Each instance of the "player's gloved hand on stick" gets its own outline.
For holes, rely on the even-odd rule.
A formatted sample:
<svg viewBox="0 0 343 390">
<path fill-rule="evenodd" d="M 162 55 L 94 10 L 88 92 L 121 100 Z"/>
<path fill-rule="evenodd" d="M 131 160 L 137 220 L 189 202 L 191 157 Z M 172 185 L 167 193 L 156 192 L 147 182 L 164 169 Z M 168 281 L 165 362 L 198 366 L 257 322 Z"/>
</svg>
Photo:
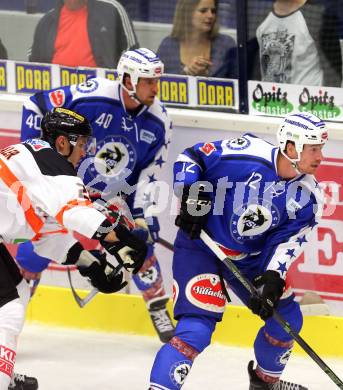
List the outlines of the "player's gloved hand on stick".
<svg viewBox="0 0 343 390">
<path fill-rule="evenodd" d="M 284 279 L 282 279 L 277 271 L 268 270 L 261 275 L 254 278 L 253 283 L 256 288 L 260 291 L 259 295 L 256 294 L 251 296 L 248 306 L 252 311 L 255 314 L 259 315 L 262 320 L 266 320 L 273 315 L 273 310 L 276 308 L 281 296 L 282 296 L 285 285 Z"/>
<path fill-rule="evenodd" d="M 114 230 L 120 242 L 110 243 L 103 240 L 101 243 L 109 253 L 115 256 L 119 263 L 123 265 L 127 270 L 136 273 L 140 270 L 145 260 L 147 253 L 147 247 L 145 241 L 139 238 L 132 232 L 131 232 L 122 225 L 118 225 Z"/>
<path fill-rule="evenodd" d="M 135 218 L 134 221 L 137 228 L 137 226 L 147 231 L 148 232 L 148 236 L 147 241 L 151 243 L 157 242 L 159 239 L 159 235 L 160 227 L 158 219 L 156 216 L 152 216 L 147 218 L 141 217 Z"/>
<path fill-rule="evenodd" d="M 208 192 L 204 192 L 204 185 L 200 184 L 197 186 L 193 185 L 184 187 L 181 201 L 180 212 L 175 221 L 176 226 L 188 234 L 191 239 L 199 238 L 202 229 L 204 228 L 207 221 L 208 215 L 211 209 L 211 199 Z"/>
<path fill-rule="evenodd" d="M 88 278 L 93 287 L 97 288 L 100 292 L 108 294 L 109 293 L 113 293 L 120 290 L 127 285 L 127 282 L 123 280 L 123 272 L 115 269 L 106 259 L 106 254 L 96 250 L 89 251 L 83 250 L 80 255 L 79 259 L 76 263 L 78 269 L 81 275 Z"/>
</svg>

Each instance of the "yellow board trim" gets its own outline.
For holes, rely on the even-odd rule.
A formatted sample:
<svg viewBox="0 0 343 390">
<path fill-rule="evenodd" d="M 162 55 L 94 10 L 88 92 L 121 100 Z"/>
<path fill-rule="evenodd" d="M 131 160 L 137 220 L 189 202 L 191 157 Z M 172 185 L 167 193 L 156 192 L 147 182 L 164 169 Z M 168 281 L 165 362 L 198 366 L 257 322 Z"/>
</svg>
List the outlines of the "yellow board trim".
<svg viewBox="0 0 343 390">
<path fill-rule="evenodd" d="M 40 322 L 49 325 L 110 332 L 155 336 L 155 332 L 147 312 L 143 299 L 139 295 L 118 294 L 99 294 L 90 302 L 84 308 L 80 309 L 74 300 L 70 288 L 39 286 L 28 307 L 27 316 L 28 321 Z M 332 356 L 343 357 L 343 318 L 330 316 L 305 316 L 304 325 L 301 335 L 310 346 L 321 356 Z M 212 341 L 228 345 L 243 347 L 252 347 L 257 331 L 264 323 L 245 307 L 228 305 L 222 322 L 218 324 Z M 304 354 L 303 350 L 296 345 L 295 352 Z M 83 296 L 88 292 L 78 289 L 79 296 Z M 172 305 L 169 301 L 169 310 Z"/>
</svg>

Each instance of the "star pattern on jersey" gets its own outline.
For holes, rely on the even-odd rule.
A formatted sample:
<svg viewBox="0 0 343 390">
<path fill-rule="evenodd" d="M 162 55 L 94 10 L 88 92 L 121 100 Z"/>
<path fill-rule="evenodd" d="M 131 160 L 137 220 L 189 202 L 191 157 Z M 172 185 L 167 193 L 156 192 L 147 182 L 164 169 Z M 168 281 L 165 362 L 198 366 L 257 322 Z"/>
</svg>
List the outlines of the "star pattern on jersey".
<svg viewBox="0 0 343 390">
<path fill-rule="evenodd" d="M 162 113 L 164 113 L 167 117 L 167 112 L 166 108 L 164 104 L 161 104 Z"/>
<path fill-rule="evenodd" d="M 282 263 L 279 261 L 278 260 L 279 265 L 277 269 L 279 272 L 280 270 L 282 277 L 283 275 L 283 274 L 287 272 L 287 264 L 286 262 Z"/>
<path fill-rule="evenodd" d="M 307 242 L 306 236 L 304 235 L 301 237 L 299 237 L 295 240 L 298 242 L 299 246 L 303 246 L 301 245 Z"/>
<path fill-rule="evenodd" d="M 149 181 L 149 183 L 152 183 L 157 181 L 156 177 L 155 179 L 155 174 L 151 174 L 153 175 L 148 175 Z"/>
<path fill-rule="evenodd" d="M 295 249 L 288 249 L 286 253 L 286 255 L 290 257 L 291 258 L 295 257 L 295 253 L 294 255 Z"/>
<path fill-rule="evenodd" d="M 162 166 L 166 161 L 165 162 L 162 158 L 162 156 L 158 157 L 155 161 L 155 165 L 158 165 L 161 169 L 162 167 Z"/>
</svg>

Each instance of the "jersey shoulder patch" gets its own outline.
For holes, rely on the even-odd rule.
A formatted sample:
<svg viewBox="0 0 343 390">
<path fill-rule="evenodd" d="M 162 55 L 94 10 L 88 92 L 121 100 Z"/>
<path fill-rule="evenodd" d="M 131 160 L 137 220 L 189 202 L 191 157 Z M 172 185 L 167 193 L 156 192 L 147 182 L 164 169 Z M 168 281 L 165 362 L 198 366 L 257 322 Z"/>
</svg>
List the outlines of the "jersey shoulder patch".
<svg viewBox="0 0 343 390">
<path fill-rule="evenodd" d="M 28 139 L 23 142 L 24 144 L 29 146 L 32 150 L 36 152 L 45 148 L 52 149 L 49 143 L 41 139 Z"/>
<path fill-rule="evenodd" d="M 253 159 L 258 159 L 267 161 L 265 162 L 273 165 L 273 160 L 274 156 L 273 151 L 276 147 L 270 143 L 263 139 L 250 134 L 244 134 L 243 136 L 227 140 L 223 140 L 221 145 L 222 147 L 223 155 L 244 155 L 248 160 L 249 156 Z"/>
<path fill-rule="evenodd" d="M 73 96 L 73 100 L 75 100 L 87 97 L 92 97 L 108 99 L 114 99 L 118 100 L 119 96 L 118 95 L 118 82 L 104 78 L 98 77 L 96 78 L 92 78 L 82 83 L 73 85 L 69 88 Z"/>
</svg>

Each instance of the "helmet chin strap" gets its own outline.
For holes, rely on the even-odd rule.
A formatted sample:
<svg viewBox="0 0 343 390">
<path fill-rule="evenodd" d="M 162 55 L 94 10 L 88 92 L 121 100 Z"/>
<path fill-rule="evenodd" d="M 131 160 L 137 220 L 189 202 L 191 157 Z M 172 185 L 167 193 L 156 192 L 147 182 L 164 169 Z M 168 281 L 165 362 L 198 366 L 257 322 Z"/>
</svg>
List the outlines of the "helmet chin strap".
<svg viewBox="0 0 343 390">
<path fill-rule="evenodd" d="M 280 149 L 282 154 L 291 164 L 297 175 L 301 175 L 302 174 L 299 169 L 298 165 L 298 161 L 300 161 L 300 153 L 302 152 L 298 152 L 299 156 L 299 159 L 295 160 L 296 159 L 291 159 L 284 151 Z"/>
<path fill-rule="evenodd" d="M 296 171 L 297 175 L 301 175 L 301 173 L 298 167 L 298 165 L 296 161 L 291 161 L 291 164 L 295 171 Z"/>
<path fill-rule="evenodd" d="M 136 93 L 136 89 L 134 90 L 129 90 L 122 82 L 121 84 L 122 88 L 126 91 L 128 95 L 135 103 L 140 104 L 144 104 L 138 97 Z"/>
</svg>

